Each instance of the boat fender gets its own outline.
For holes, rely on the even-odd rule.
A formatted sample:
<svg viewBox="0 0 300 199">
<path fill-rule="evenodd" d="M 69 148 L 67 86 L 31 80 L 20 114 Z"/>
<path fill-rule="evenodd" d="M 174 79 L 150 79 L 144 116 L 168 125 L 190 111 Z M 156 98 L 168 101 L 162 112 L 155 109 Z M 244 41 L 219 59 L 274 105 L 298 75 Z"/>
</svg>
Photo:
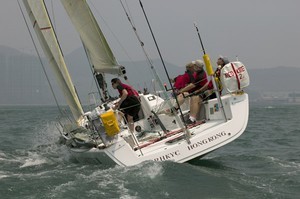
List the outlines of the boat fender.
<svg viewBox="0 0 300 199">
<path fill-rule="evenodd" d="M 249 86 L 250 82 L 249 76 L 245 66 L 240 62 L 238 61 L 234 61 L 236 62 L 231 62 L 227 64 L 222 68 L 220 77 L 222 85 L 227 92 L 231 93 L 239 91 L 248 86 Z"/>
</svg>

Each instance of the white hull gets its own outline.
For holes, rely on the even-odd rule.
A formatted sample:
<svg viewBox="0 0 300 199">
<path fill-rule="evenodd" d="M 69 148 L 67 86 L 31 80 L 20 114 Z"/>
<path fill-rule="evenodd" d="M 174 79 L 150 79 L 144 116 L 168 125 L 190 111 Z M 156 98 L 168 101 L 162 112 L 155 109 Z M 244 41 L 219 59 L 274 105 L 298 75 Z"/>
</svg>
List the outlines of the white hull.
<svg viewBox="0 0 300 199">
<path fill-rule="evenodd" d="M 49 17 L 44 1 L 30 0 L 24 0 L 24 4 L 45 54 L 56 75 L 58 82 L 73 115 L 75 123 L 60 124 L 63 129 L 61 133 L 66 145 L 79 158 L 94 158 L 103 163 L 115 163 L 122 166 L 129 166 L 138 164 L 144 161 L 172 161 L 181 163 L 206 154 L 234 140 L 244 132 L 248 119 L 248 95 L 244 93 L 236 94 L 228 94 L 222 97 L 223 110 L 221 109 L 217 99 L 210 100 L 200 109 L 205 110 L 205 123 L 189 126 L 187 131 L 183 125 L 178 115 L 168 116 L 166 110 L 173 106 L 171 100 L 165 101 L 160 97 L 150 94 L 140 96 L 141 102 L 141 111 L 135 126 L 135 131 L 141 133 L 138 140 L 135 133 L 130 133 L 125 125 L 124 119 L 115 112 L 108 110 L 113 107 L 113 103 L 108 100 L 91 111 L 84 113 L 69 74 L 58 42 Z M 62 0 L 64 6 L 82 40 L 94 73 L 99 73 L 99 82 L 102 87 L 102 93 L 106 95 L 107 89 L 103 81 L 103 74 L 108 73 L 119 75 L 125 75 L 125 71 L 117 63 L 86 1 L 82 0 Z M 230 92 L 240 91 L 240 82 L 242 87 L 250 84 L 244 67 L 241 63 L 236 63 L 236 69 L 231 62 L 234 71 L 229 68 L 225 75 L 226 81 L 222 85 Z M 189 103 L 182 107 L 188 113 Z M 159 80 L 157 73 L 153 67 L 155 78 Z M 209 61 L 208 55 L 203 55 L 207 62 Z M 165 99 L 169 96 L 164 91 Z M 158 81 L 163 90 L 162 82 Z M 216 90 L 215 81 L 212 81 Z M 229 90 L 228 84 L 232 86 Z"/>
<path fill-rule="evenodd" d="M 138 150 L 133 150 L 129 144 L 119 135 L 117 142 L 110 146 L 104 149 L 93 148 L 84 152 L 77 152 L 71 148 L 72 153 L 78 158 L 95 158 L 102 163 L 112 163 L 112 161 L 121 166 L 130 166 L 138 164 L 144 161 L 172 161 L 182 163 L 211 152 L 229 143 L 239 137 L 244 131 L 247 125 L 249 112 L 248 95 L 245 93 L 241 95 L 233 95 L 229 94 L 222 97 L 224 108 L 228 120 L 226 123 L 222 116 L 221 112 L 218 108 L 216 99 L 210 101 L 206 106 L 206 108 L 208 120 L 203 124 L 190 128 L 191 136 L 189 144 L 184 137 L 175 140 L 183 134 L 182 132 L 172 135 L 161 140 L 150 144 Z"/>
</svg>

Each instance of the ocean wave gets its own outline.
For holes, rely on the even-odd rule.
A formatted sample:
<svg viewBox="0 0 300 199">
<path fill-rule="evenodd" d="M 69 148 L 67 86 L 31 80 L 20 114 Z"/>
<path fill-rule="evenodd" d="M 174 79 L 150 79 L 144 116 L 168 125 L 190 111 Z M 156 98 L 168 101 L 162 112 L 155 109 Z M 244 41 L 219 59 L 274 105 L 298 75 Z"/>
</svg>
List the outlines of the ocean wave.
<svg viewBox="0 0 300 199">
<path fill-rule="evenodd" d="M 0 172 L 0 179 L 6 178 L 10 176 L 7 172 L 1 171 Z"/>
<path fill-rule="evenodd" d="M 58 142 L 60 135 L 60 133 L 58 129 L 57 124 L 56 122 L 46 122 L 40 129 L 36 129 L 36 132 L 34 132 L 34 135 L 31 140 L 32 140 L 32 145 L 33 147 L 37 147 L 43 145 L 48 145 L 53 144 Z"/>
<path fill-rule="evenodd" d="M 29 152 L 27 157 L 24 157 L 26 158 L 21 161 L 24 162 L 20 167 L 21 168 L 27 167 L 36 166 L 44 164 L 48 162 L 46 158 L 36 153 Z"/>
<path fill-rule="evenodd" d="M 6 154 L 4 152 L 0 151 L 0 161 L 3 161 L 4 162 L 8 160 L 8 158 Z"/>
<path fill-rule="evenodd" d="M 145 162 L 139 165 L 135 168 L 135 175 L 139 178 L 145 178 L 154 179 L 159 176 L 163 175 L 163 168 L 162 164 L 155 162 Z"/>
<path fill-rule="evenodd" d="M 274 109 L 276 107 L 272 106 L 267 106 L 263 108 L 267 109 Z"/>
<path fill-rule="evenodd" d="M 272 161 L 271 162 L 283 168 L 293 168 L 300 169 L 300 163 L 294 162 L 292 161 L 282 160 L 278 158 L 270 156 L 267 156 L 268 159 Z"/>
</svg>

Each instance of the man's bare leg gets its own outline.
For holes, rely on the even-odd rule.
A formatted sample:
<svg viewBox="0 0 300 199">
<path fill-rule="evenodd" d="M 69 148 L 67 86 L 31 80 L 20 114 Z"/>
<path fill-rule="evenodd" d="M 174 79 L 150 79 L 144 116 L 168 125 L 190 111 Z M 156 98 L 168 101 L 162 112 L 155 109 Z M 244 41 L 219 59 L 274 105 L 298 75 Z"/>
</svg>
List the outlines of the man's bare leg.
<svg viewBox="0 0 300 199">
<path fill-rule="evenodd" d="M 127 120 L 129 129 L 133 134 L 134 130 L 134 121 L 132 116 L 128 115 L 127 116 Z"/>
<path fill-rule="evenodd" d="M 193 96 L 191 97 L 190 106 L 190 120 L 194 122 L 195 120 L 196 122 L 197 114 L 199 113 L 200 109 L 200 103 L 202 103 L 202 99 L 198 96 Z"/>
</svg>

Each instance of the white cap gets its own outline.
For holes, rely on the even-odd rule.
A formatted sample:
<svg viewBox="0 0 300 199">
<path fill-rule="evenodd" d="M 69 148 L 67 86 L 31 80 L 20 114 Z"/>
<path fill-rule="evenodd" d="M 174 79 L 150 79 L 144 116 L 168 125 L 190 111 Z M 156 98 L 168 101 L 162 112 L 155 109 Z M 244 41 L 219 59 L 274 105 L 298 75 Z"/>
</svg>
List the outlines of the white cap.
<svg viewBox="0 0 300 199">
<path fill-rule="evenodd" d="M 201 60 L 197 60 L 192 62 L 195 66 L 196 65 L 200 67 L 204 67 L 204 62 Z"/>
<path fill-rule="evenodd" d="M 228 64 L 229 62 L 228 58 L 225 56 L 220 55 L 219 58 L 220 59 L 222 59 L 224 63 L 224 64 Z"/>
</svg>

